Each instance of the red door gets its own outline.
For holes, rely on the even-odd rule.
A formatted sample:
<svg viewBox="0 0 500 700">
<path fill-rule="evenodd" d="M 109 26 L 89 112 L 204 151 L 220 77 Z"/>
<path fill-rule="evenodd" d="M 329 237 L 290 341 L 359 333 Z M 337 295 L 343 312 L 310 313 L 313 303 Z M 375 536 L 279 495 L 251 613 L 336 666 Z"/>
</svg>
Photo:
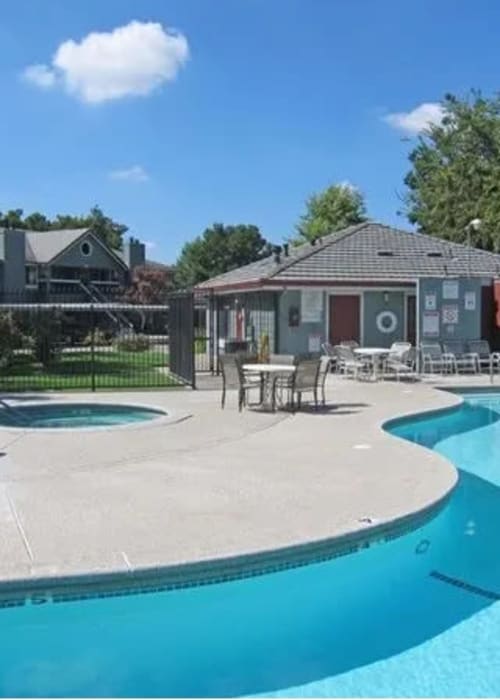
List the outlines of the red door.
<svg viewBox="0 0 500 700">
<path fill-rule="evenodd" d="M 329 341 L 334 345 L 338 344 L 343 341 L 353 340 L 359 343 L 360 339 L 360 296 L 356 295 L 330 295 L 329 318 Z"/>
</svg>

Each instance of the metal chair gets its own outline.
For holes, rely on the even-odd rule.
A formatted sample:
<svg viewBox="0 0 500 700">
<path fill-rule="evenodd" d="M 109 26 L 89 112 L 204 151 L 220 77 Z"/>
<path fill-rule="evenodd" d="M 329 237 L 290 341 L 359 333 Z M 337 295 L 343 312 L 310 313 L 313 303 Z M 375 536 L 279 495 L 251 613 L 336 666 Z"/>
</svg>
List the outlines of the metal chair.
<svg viewBox="0 0 500 700">
<path fill-rule="evenodd" d="M 383 376 L 395 376 L 399 382 L 402 376 L 411 376 L 415 377 L 415 353 L 410 343 L 394 343 L 383 363 Z"/>
<path fill-rule="evenodd" d="M 263 395 L 262 377 L 256 375 L 254 376 L 245 374 L 242 365 L 242 357 L 238 354 L 224 354 L 219 357 L 222 379 L 222 387 L 221 408 L 225 409 L 226 392 L 228 388 L 233 388 L 238 390 L 238 408 L 240 413 L 244 405 L 247 405 L 247 395 L 250 390 L 255 389 L 259 389 L 260 393 L 260 403 L 262 403 Z"/>
<path fill-rule="evenodd" d="M 441 374 L 445 372 L 453 372 L 454 367 L 453 356 L 443 353 L 441 346 L 437 341 L 433 343 L 424 343 L 420 346 L 422 361 L 422 370 L 425 374 L 428 367 L 431 373 L 440 372 Z"/>
<path fill-rule="evenodd" d="M 457 373 L 462 369 L 477 373 L 479 369 L 478 359 L 476 354 L 471 352 L 466 352 L 465 343 L 463 340 L 448 340 L 443 342 L 443 349 L 445 354 L 450 357 L 450 362 L 453 364 L 455 372 Z"/>
<path fill-rule="evenodd" d="M 495 370 L 500 370 L 500 352 L 492 352 L 488 340 L 473 340 L 467 341 L 467 348 L 468 352 L 476 356 L 476 362 L 480 372 L 484 367 L 491 373 Z"/>
<path fill-rule="evenodd" d="M 315 407 L 318 408 L 318 381 L 321 363 L 321 359 L 315 359 L 311 360 L 303 360 L 298 362 L 295 373 L 293 374 L 291 391 L 292 401 L 292 409 L 295 409 L 295 396 L 297 396 L 297 406 L 300 410 L 302 399 L 302 393 L 312 393 L 314 398 Z"/>
<path fill-rule="evenodd" d="M 274 390 L 276 398 L 280 404 L 284 404 L 283 397 L 285 393 L 288 393 L 290 399 L 290 394 L 292 387 L 293 379 L 293 375 L 287 372 L 285 373 L 276 375 L 274 379 Z M 297 364 L 297 358 L 295 355 L 287 354 L 271 354 L 269 360 L 270 364 L 295 365 Z"/>
<path fill-rule="evenodd" d="M 337 347 L 328 342 L 324 342 L 321 346 L 323 352 L 323 356 L 329 357 L 330 361 L 329 367 L 329 371 L 339 371 L 339 365 Z"/>
<path fill-rule="evenodd" d="M 338 355 L 339 371 L 347 377 L 351 372 L 355 379 L 359 378 L 360 374 L 367 374 L 371 368 L 370 364 L 366 359 L 362 359 L 356 356 L 353 348 L 349 346 L 340 345 L 336 347 Z"/>
</svg>

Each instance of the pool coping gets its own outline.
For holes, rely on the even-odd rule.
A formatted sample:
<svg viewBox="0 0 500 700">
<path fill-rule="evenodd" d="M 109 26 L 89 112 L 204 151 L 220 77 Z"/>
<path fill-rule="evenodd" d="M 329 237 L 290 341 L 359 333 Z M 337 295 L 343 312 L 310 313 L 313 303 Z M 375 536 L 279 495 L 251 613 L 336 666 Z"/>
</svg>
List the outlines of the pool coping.
<svg viewBox="0 0 500 700">
<path fill-rule="evenodd" d="M 140 567 L 130 570 L 121 569 L 70 575 L 12 579 L 0 582 L 0 609 L 20 606 L 26 604 L 40 604 L 52 602 L 69 602 L 79 600 L 139 594 L 198 587 L 249 578 L 320 563 L 380 545 L 415 531 L 437 516 L 446 505 L 456 486 L 456 482 L 448 493 L 429 506 L 391 521 L 367 526 L 365 530 L 352 531 L 326 539 L 236 556 L 163 566 Z"/>
<path fill-rule="evenodd" d="M 422 508 L 383 522 L 367 522 L 364 527 L 339 533 L 331 537 L 303 542 L 286 546 L 218 558 L 214 557 L 164 565 L 156 565 L 86 571 L 59 575 L 39 575 L 0 580 L 0 607 L 10 607 L 31 602 L 40 604 L 51 601 L 57 602 L 115 595 L 130 595 L 143 592 L 152 592 L 200 586 L 267 574 L 287 569 L 313 564 L 354 553 L 396 538 L 416 530 L 438 514 L 446 505 L 458 482 L 458 472 L 450 460 L 445 460 L 454 471 L 456 478 L 447 491 Z M 378 429 L 390 439 L 402 440 L 387 432 L 392 424 L 421 416 L 441 414 L 457 409 L 464 400 L 460 393 L 464 393 L 462 386 L 453 387 L 434 385 L 433 389 L 446 392 L 446 405 L 401 412 L 386 418 L 378 423 Z M 44 429 L 51 432 L 62 432 L 56 429 Z M 423 445 L 417 449 L 428 450 Z M 133 428 L 133 425 L 120 427 Z"/>
</svg>

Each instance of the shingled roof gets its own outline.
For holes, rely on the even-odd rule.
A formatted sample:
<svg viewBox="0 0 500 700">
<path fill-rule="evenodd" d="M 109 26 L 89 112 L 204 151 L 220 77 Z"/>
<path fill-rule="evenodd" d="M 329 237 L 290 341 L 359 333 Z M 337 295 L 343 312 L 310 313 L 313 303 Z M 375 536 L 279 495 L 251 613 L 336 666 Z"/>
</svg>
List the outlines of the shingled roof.
<svg viewBox="0 0 500 700">
<path fill-rule="evenodd" d="M 391 281 L 411 282 L 420 277 L 449 277 L 468 276 L 493 277 L 500 276 L 500 255 L 484 251 L 423 234 L 404 231 L 373 222 L 365 222 L 334 233 L 313 244 L 290 247 L 288 257 L 282 252 L 277 262 L 275 254 L 199 284 L 198 288 L 222 290 L 253 288 L 266 285 L 276 286 L 305 283 L 323 283 L 328 284 L 345 281 Z"/>
</svg>

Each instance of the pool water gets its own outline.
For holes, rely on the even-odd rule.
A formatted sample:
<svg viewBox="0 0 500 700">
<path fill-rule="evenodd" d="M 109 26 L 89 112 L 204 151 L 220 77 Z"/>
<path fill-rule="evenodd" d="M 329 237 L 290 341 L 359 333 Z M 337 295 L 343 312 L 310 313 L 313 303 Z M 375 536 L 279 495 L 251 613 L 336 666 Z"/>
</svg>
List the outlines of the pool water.
<svg viewBox="0 0 500 700">
<path fill-rule="evenodd" d="M 402 537 L 326 562 L 234 582 L 174 591 L 0 609 L 0 693 L 5 696 L 219 696 L 249 695 L 282 696 L 494 696 L 500 693 L 500 460 L 500 394 L 467 396 L 463 407 L 440 415 L 395 423 L 388 427 L 394 435 L 430 447 L 452 460 L 461 470 L 459 485 L 446 508 L 428 524 Z"/>
<path fill-rule="evenodd" d="M 0 406 L 0 426 L 6 427 L 27 428 L 88 428 L 117 426 L 147 421 L 167 415 L 164 411 L 143 407 L 123 404 L 91 403 L 60 403 L 17 405 L 8 408 Z"/>
</svg>

